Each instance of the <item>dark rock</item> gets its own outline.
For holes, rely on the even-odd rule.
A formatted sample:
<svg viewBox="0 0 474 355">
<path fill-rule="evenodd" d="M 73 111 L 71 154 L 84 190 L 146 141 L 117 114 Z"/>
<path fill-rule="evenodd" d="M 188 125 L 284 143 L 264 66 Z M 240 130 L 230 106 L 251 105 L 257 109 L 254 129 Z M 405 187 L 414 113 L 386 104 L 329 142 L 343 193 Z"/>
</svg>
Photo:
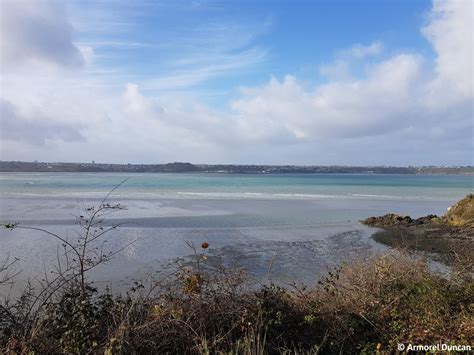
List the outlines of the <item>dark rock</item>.
<svg viewBox="0 0 474 355">
<path fill-rule="evenodd" d="M 413 222 L 414 225 L 424 225 L 434 223 L 439 220 L 439 217 L 433 214 L 431 214 L 429 215 L 415 219 Z"/>
<path fill-rule="evenodd" d="M 406 216 L 402 216 L 395 214 L 385 214 L 387 215 L 376 217 L 372 217 L 368 218 L 362 222 L 367 225 L 377 227 L 392 226 L 405 225 L 410 225 L 413 221 L 412 217 Z"/>
</svg>

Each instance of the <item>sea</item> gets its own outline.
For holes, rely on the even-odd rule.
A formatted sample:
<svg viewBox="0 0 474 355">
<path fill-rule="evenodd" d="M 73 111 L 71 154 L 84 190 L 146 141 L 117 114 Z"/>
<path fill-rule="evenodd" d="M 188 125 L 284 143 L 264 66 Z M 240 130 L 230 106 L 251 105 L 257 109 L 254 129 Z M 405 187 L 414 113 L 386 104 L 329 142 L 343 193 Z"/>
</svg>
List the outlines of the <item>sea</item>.
<svg viewBox="0 0 474 355">
<path fill-rule="evenodd" d="M 90 279 L 99 287 L 107 287 L 114 292 L 122 292 L 139 279 L 158 280 L 174 274 L 177 268 L 192 264 L 196 252 L 207 257 L 201 261 L 211 269 L 222 267 L 242 270 L 257 283 L 273 282 L 284 285 L 303 284 L 311 286 L 331 269 L 340 264 L 386 250 L 385 246 L 377 243 L 371 237 L 376 230 L 360 224 L 360 220 L 372 216 L 395 212 L 416 217 L 428 214 L 444 214 L 448 207 L 474 190 L 474 177 L 467 175 L 308 174 L 277 174 L 175 173 L 169 174 L 147 173 L 0 173 L 0 222 L 44 229 L 71 241 L 77 240 L 80 230 L 76 220 L 87 208 L 98 205 L 109 192 L 107 203 L 122 205 L 123 209 L 107 216 L 104 225 L 122 225 L 105 235 L 101 247 L 110 252 L 119 251 L 112 259 L 91 272 Z M 60 242 L 49 234 L 35 230 L 2 228 L 0 232 L 0 260 L 19 258 L 12 268 L 20 285 L 28 280 L 40 280 L 53 270 L 62 251 Z M 210 246 L 204 250 L 200 245 L 205 242 Z"/>
</svg>

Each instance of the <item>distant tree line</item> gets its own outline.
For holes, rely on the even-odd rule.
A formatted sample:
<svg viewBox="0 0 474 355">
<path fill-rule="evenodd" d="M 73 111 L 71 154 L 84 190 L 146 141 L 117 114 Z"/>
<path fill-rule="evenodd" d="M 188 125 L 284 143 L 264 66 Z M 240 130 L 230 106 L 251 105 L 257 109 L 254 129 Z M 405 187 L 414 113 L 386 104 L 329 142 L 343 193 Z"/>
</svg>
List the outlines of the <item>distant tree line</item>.
<svg viewBox="0 0 474 355">
<path fill-rule="evenodd" d="M 186 162 L 178 162 L 163 164 L 121 164 L 93 163 L 41 162 L 0 161 L 0 172 L 135 172 L 168 173 L 194 172 L 209 173 L 254 174 L 274 174 L 297 173 L 322 173 L 328 174 L 347 173 L 370 174 L 474 174 L 474 166 L 443 167 L 429 166 L 420 167 L 372 166 L 321 166 L 275 165 L 242 165 L 220 164 L 216 165 L 202 164 L 193 164 Z"/>
</svg>

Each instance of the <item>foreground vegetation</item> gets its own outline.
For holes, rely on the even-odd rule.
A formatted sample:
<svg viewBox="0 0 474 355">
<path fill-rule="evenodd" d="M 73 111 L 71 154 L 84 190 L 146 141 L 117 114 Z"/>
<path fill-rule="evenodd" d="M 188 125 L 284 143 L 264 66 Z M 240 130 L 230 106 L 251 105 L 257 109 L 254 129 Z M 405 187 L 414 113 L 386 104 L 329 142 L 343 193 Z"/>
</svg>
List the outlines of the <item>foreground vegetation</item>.
<svg viewBox="0 0 474 355">
<path fill-rule="evenodd" d="M 288 352 L 323 353 L 351 353 L 380 350 L 395 350 L 398 343 L 429 344 L 472 344 L 474 337 L 474 284 L 471 270 L 458 268 L 449 280 L 432 273 L 426 263 L 404 253 L 392 252 L 340 267 L 327 275 L 316 287 L 309 289 L 284 289 L 274 285 L 265 285 L 256 291 L 249 287 L 243 274 L 224 270 L 219 273 L 211 273 L 190 269 L 179 270 L 173 283 L 147 286 L 137 284 L 125 295 L 99 294 L 91 285 L 83 289 L 75 280 L 68 283 L 47 302 L 33 311 L 32 303 L 36 300 L 34 290 L 29 290 L 13 303 L 2 304 L 2 308 L 8 319 L 2 330 L 0 345 L 4 352 L 21 353 L 86 353 L 109 354 L 136 353 L 214 353 L 255 354 Z"/>
<path fill-rule="evenodd" d="M 0 349 L 6 353 L 64 353 L 97 354 L 160 353 L 178 354 L 185 353 L 267 354 L 282 353 L 349 353 L 395 351 L 398 343 L 474 345 L 474 287 L 472 254 L 458 252 L 449 277 L 444 277 L 433 272 L 426 261 L 405 251 L 397 250 L 344 264 L 328 273 L 318 284 L 308 288 L 289 287 L 283 288 L 273 284 L 254 286 L 242 271 L 211 267 L 206 265 L 206 252 L 210 246 L 206 242 L 194 250 L 194 263 L 178 268 L 172 278 L 158 282 L 153 280 L 134 284 L 127 293 L 119 295 L 98 291 L 88 280 L 90 270 L 109 260 L 115 253 L 102 250 L 100 242 L 103 235 L 116 228 L 103 226 L 104 217 L 124 207 L 106 204 L 104 200 L 97 208 L 91 207 L 77 220 L 83 235 L 75 242 L 47 232 L 62 242 L 63 253 L 51 278 L 29 285 L 19 298 L 0 302 Z M 7 273 L 15 260 L 0 265 L 0 287 L 11 287 L 16 275 Z M 22 228 L 13 224 L 6 224 L 9 229 Z"/>
</svg>

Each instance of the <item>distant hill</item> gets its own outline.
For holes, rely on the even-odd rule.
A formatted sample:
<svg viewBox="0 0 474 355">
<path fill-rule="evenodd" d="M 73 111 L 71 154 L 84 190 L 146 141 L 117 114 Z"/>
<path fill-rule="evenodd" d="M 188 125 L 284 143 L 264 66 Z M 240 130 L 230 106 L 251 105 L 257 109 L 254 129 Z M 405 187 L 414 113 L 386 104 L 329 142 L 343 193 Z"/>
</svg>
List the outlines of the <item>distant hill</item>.
<svg viewBox="0 0 474 355">
<path fill-rule="evenodd" d="M 228 165 L 220 164 L 216 165 L 202 164 L 193 164 L 186 162 L 178 162 L 163 164 L 111 164 L 101 163 L 33 162 L 7 161 L 0 161 L 0 172 L 123 172 L 132 173 L 136 172 L 165 173 L 197 172 L 208 173 L 251 174 L 273 174 L 296 173 L 317 173 L 328 174 L 343 173 L 382 174 L 453 174 L 474 175 L 474 167 L 470 166 L 464 167 L 405 167 L 383 166 L 316 166 L 280 165 Z"/>
</svg>

